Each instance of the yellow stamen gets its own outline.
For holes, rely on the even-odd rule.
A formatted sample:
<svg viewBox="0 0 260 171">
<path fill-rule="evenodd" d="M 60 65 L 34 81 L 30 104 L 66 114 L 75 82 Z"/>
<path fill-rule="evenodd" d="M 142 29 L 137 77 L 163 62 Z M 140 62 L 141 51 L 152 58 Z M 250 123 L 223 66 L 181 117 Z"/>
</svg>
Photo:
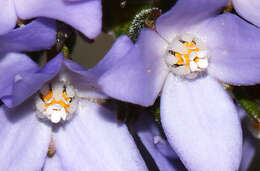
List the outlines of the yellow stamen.
<svg viewBox="0 0 260 171">
<path fill-rule="evenodd" d="M 68 111 L 68 107 L 69 109 L 70 105 L 65 103 L 64 100 L 60 99 L 62 100 L 56 101 L 56 100 L 54 97 L 50 103 L 46 103 L 44 104 L 45 108 L 44 110 L 45 110 L 50 106 L 55 105 L 53 104 L 58 104 L 62 106 L 65 110 L 67 113 Z M 50 100 L 53 96 L 52 90 L 51 92 L 50 90 L 47 94 L 42 96 L 42 97 L 44 101 L 45 102 Z M 64 91 L 62 95 L 64 99 L 68 102 L 70 102 L 71 99 L 68 97 L 67 96 L 66 91 L 65 93 Z"/>
<path fill-rule="evenodd" d="M 63 92 L 62 95 L 64 99 L 68 102 L 70 102 L 70 98 L 68 97 L 67 96 L 66 92 Z"/>
<path fill-rule="evenodd" d="M 175 55 L 178 59 L 178 62 L 175 64 L 179 65 L 183 65 L 184 63 L 184 61 L 182 57 L 182 54 L 181 54 L 177 52 L 176 51 Z"/>
<path fill-rule="evenodd" d="M 53 94 L 52 90 L 51 92 L 50 90 L 47 94 L 42 96 L 42 97 L 44 101 L 48 101 L 52 98 Z"/>
<path fill-rule="evenodd" d="M 190 60 L 189 57 L 192 52 L 197 52 L 201 50 L 199 48 L 191 49 L 189 48 L 192 48 L 196 46 L 196 45 L 193 41 L 190 43 L 186 42 L 182 43 L 188 48 L 188 53 L 186 54 L 182 54 L 178 52 L 174 52 L 176 53 L 174 54 L 176 58 L 177 56 L 178 60 L 176 64 L 179 65 L 183 65 L 185 64 L 188 68 L 190 64 Z M 198 60 L 200 59 L 196 57 L 194 60 L 196 62 L 200 61 Z"/>
<path fill-rule="evenodd" d="M 186 42 L 182 43 L 187 47 L 195 47 L 196 44 L 192 41 L 191 43 Z"/>
<path fill-rule="evenodd" d="M 196 63 L 199 62 L 199 58 L 197 57 L 195 57 L 194 60 Z"/>
</svg>

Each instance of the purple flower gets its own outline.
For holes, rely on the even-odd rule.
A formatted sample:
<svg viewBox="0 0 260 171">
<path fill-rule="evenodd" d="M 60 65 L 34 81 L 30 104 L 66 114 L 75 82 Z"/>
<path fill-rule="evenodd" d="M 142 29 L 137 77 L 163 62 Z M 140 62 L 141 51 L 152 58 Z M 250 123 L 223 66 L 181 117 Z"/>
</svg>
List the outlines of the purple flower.
<svg viewBox="0 0 260 171">
<path fill-rule="evenodd" d="M 260 8 L 260 1 L 256 0 L 244 1 L 246 0 L 232 0 L 233 5 L 238 14 L 242 16 L 244 18 L 250 22 L 251 22 L 259 27 L 260 27 L 260 16 L 259 12 Z"/>
<path fill-rule="evenodd" d="M 219 83 L 219 81 L 235 85 L 252 85 L 260 82 L 260 30 L 232 14 L 226 13 L 218 16 L 219 12 L 227 2 L 226 0 L 179 0 L 171 10 L 158 18 L 156 22 L 156 31 L 149 29 L 143 29 L 134 47 L 126 55 L 119 59 L 113 67 L 100 78 L 99 82 L 104 92 L 114 98 L 146 106 L 152 105 L 161 91 L 161 122 L 169 143 L 189 170 L 234 170 L 238 169 L 241 157 L 242 147 L 242 135 L 240 123 L 237 112 L 232 100 Z"/>
<path fill-rule="evenodd" d="M 56 41 L 56 25 L 55 21 L 48 19 L 38 18 L 27 24 L 21 27 L 14 29 L 11 31 L 3 35 L 0 35 L 0 53 L 1 53 L 0 57 L 1 59 L 4 54 L 5 53 L 9 52 L 30 51 L 36 51 L 50 48 Z"/>
<path fill-rule="evenodd" d="M 0 170 L 39 170 L 43 167 L 43 170 L 120 170 L 146 170 L 146 166 L 143 161 L 126 126 L 127 125 L 115 123 L 116 117 L 112 111 L 99 104 L 99 102 L 105 100 L 107 97 L 103 95 L 96 83 L 96 76 L 89 72 L 70 60 L 64 59 L 61 54 L 50 61 L 41 69 L 26 56 L 20 54 L 20 57 L 4 58 L 7 61 L 4 66 L 12 68 L 12 74 L 3 75 L 4 79 L 0 80 L 1 86 L 4 85 L 8 88 L 0 90 L 1 99 L 7 106 L 0 106 L 0 138 L 1 136 Z M 127 44 L 132 45 L 126 37 L 121 37 L 116 43 L 112 49 L 108 54 L 117 57 L 117 52 L 112 50 L 118 46 Z M 45 157 L 52 138 L 56 151 L 54 157 L 50 159 Z M 92 70 L 101 75 L 103 71 Z M 12 59 L 12 64 L 7 62 Z M 18 62 L 21 66 L 17 66 Z"/>
<path fill-rule="evenodd" d="M 160 131 L 157 124 L 146 114 L 140 114 L 138 118 L 136 124 L 135 122 L 134 128 L 139 138 L 154 160 L 159 170 L 166 171 L 170 170 L 171 171 L 179 171 L 186 170 L 185 168 L 179 159 L 177 155 L 172 149 L 169 144 Z"/>
<path fill-rule="evenodd" d="M 56 1 L 48 0 L 12 0 L 8 1 L 4 0 L 1 0 L 0 21 L 1 28 L 0 29 L 0 35 L 8 32 L 15 27 L 16 23 L 18 17 L 22 19 L 29 19 L 37 17 L 45 17 L 54 19 L 62 21 L 72 26 L 84 34 L 91 39 L 96 37 L 100 33 L 101 29 L 101 23 L 102 13 L 101 0 L 83 0 L 80 2 L 71 2 L 68 0 L 54 0 Z"/>
<path fill-rule="evenodd" d="M 186 170 L 178 158 L 177 154 L 173 151 L 169 144 L 162 134 L 158 127 L 158 123 L 156 124 L 147 114 L 143 114 L 138 117 L 134 127 L 137 134 L 140 139 L 145 147 L 147 149 L 160 170 L 170 170 L 175 171 Z M 257 141 L 250 135 L 248 130 L 245 127 L 243 130 L 243 144 L 242 159 L 240 164 L 239 171 L 246 171 L 248 170 L 256 152 Z M 239 106 L 238 111 L 241 121 L 245 119 L 247 115 L 243 109 Z"/>
<path fill-rule="evenodd" d="M 5 34 L 0 36 L 0 69 L 1 73 L 0 80 L 1 84 L 0 85 L 0 99 L 4 95 L 10 93 L 12 89 L 11 85 L 13 81 L 12 79 L 16 73 L 22 72 L 23 70 L 28 71 L 36 71 L 38 68 L 36 64 L 32 62 L 29 58 L 25 57 L 25 55 L 17 52 L 24 51 L 34 51 L 51 48 L 56 41 L 56 26 L 55 21 L 52 20 L 39 18 L 26 25 L 13 30 Z"/>
</svg>

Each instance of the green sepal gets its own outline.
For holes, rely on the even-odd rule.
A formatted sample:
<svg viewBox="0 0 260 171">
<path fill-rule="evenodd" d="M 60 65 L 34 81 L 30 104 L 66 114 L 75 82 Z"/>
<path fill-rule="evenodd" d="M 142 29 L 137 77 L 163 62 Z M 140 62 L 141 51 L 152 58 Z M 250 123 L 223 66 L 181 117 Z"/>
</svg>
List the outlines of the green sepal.
<svg viewBox="0 0 260 171">
<path fill-rule="evenodd" d="M 159 8 L 153 7 L 151 8 L 143 9 L 139 12 L 136 15 L 131 23 L 129 27 L 128 35 L 131 40 L 135 42 L 142 28 L 147 27 L 153 29 L 155 29 L 155 21 L 160 14 L 161 14 L 161 10 Z"/>
<path fill-rule="evenodd" d="M 103 7 L 103 31 L 109 33 L 111 33 L 117 37 L 118 37 L 123 34 L 127 34 L 129 29 L 130 24 L 133 19 L 138 12 L 143 9 L 151 7 L 153 1 L 149 0 L 132 0 L 124 1 L 112 0 L 106 1 L 104 0 L 102 5 Z"/>
</svg>

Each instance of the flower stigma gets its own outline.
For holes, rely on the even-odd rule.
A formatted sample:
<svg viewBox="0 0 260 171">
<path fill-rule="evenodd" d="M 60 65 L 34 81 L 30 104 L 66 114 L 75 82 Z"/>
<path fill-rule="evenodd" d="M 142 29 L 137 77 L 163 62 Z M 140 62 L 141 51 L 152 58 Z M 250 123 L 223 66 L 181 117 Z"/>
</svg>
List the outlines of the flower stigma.
<svg viewBox="0 0 260 171">
<path fill-rule="evenodd" d="M 186 78 L 192 79 L 197 77 L 199 73 L 206 70 L 208 66 L 208 52 L 205 47 L 203 43 L 197 38 L 189 34 L 183 34 L 183 35 L 175 37 L 171 43 L 169 43 L 165 56 L 165 61 L 170 70 L 173 74 L 178 76 L 182 76 Z"/>
<path fill-rule="evenodd" d="M 37 95 L 36 102 L 37 116 L 41 119 L 47 119 L 51 121 L 53 123 L 57 123 L 71 119 L 72 115 L 76 112 L 78 104 L 78 99 L 76 95 L 76 91 L 73 87 L 72 85 L 68 84 L 64 81 L 54 81 L 54 82 L 44 85 L 39 92 L 38 97 Z"/>
</svg>

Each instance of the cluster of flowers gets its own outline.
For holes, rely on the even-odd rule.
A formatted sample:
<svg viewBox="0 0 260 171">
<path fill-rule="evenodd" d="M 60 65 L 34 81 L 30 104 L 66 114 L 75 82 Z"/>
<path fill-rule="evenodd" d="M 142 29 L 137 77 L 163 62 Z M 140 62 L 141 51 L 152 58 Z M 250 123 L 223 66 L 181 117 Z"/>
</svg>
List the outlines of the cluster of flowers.
<svg viewBox="0 0 260 171">
<path fill-rule="evenodd" d="M 55 20 L 60 20 L 70 25 L 90 39 L 94 39 L 101 31 L 102 6 L 100 0 L 0 0 L 1 5 L 0 18 L 0 99 L 4 103 L 0 108 L 0 170 L 76 170 L 144 171 L 150 163 L 142 158 L 146 155 L 140 153 L 133 138 L 125 124 L 116 122 L 114 111 L 103 106 L 100 102 L 110 98 L 145 106 L 153 105 L 157 97 L 160 96 L 160 119 L 165 136 L 160 131 L 154 121 L 146 115 L 141 115 L 135 125 L 137 134 L 156 164 L 157 169 L 164 171 L 172 170 L 227 171 L 243 170 L 247 167 L 254 152 L 250 139 L 246 139 L 243 148 L 242 131 L 238 112 L 233 102 L 220 83 L 235 85 L 252 85 L 260 83 L 260 17 L 259 13 L 260 1 L 232 0 L 236 10 L 244 19 L 231 13 L 219 14 L 229 0 L 178 0 L 175 6 L 156 20 L 155 29 L 143 28 L 135 44 L 125 35 L 119 37 L 105 57 L 93 69 L 87 70 L 69 59 L 65 59 L 61 53 L 49 61 L 42 69 L 23 52 L 26 51 L 36 51 L 48 49 L 56 43 L 56 27 Z M 18 18 L 25 20 L 34 19 L 28 24 L 15 28 Z M 52 157 L 46 157 L 53 147 L 56 152 Z M 247 155 L 241 162 L 243 149 Z"/>
</svg>

